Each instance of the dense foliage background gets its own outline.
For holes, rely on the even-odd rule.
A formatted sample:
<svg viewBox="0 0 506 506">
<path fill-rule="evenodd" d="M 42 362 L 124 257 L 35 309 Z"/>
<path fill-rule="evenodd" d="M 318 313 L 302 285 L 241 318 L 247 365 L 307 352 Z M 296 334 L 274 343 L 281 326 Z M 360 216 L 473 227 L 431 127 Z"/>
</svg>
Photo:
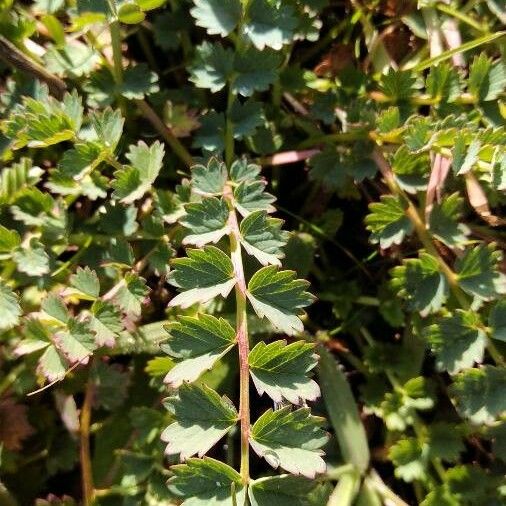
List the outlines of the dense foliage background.
<svg viewBox="0 0 506 506">
<path fill-rule="evenodd" d="M 181 505 L 175 486 L 166 487 L 178 455 L 166 456 L 161 434 L 176 416 L 164 399 L 176 392 L 163 380 L 179 360 L 168 347 L 166 326 L 200 310 L 235 324 L 235 302 L 221 298 L 184 308 L 168 305 L 180 291 L 167 281 L 173 259 L 185 256 L 184 244 L 205 244 L 187 236 L 217 230 L 219 211 L 191 223 L 188 204 L 212 193 L 218 157 L 229 167 L 243 156 L 261 168 L 261 177 L 250 167 L 251 185 L 237 200 L 244 209 L 269 211 L 284 221 L 285 236 L 274 219 L 266 263 L 277 263 L 283 249 L 282 265 L 308 281 L 315 300 L 301 317 L 304 331 L 295 323 L 276 325 L 247 312 L 251 345 L 283 339 L 313 343 L 320 360 L 313 372 L 323 394 L 310 405 L 330 436 L 324 447 L 326 471 L 311 479 L 296 479 L 286 487 L 257 489 L 255 504 L 325 505 L 497 505 L 505 503 L 506 437 L 506 368 L 506 279 L 504 273 L 506 162 L 506 12 L 502 0 L 125 0 L 39 0 L 35 2 L 0 0 L 0 505 Z M 240 394 L 236 352 L 223 355 L 197 382 L 228 396 L 236 405 Z M 233 429 L 207 454 L 238 469 L 240 430 Z M 251 417 L 286 404 L 252 394 Z M 252 451 L 250 463 L 253 478 L 277 473 Z M 283 469 L 304 474 L 305 455 L 295 452 Z M 197 492 L 185 505 L 233 504 L 231 498 L 199 499 Z M 251 256 L 243 262 L 248 279 L 260 266 Z M 190 168 L 200 163 L 200 181 Z"/>
</svg>

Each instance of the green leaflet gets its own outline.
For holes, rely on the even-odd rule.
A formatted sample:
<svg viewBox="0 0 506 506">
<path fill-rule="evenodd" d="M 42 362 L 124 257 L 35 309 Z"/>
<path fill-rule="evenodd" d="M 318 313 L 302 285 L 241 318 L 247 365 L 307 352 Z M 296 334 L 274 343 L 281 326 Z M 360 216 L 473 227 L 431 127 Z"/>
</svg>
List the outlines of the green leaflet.
<svg viewBox="0 0 506 506">
<path fill-rule="evenodd" d="M 194 0 L 194 7 L 189 11 L 196 21 L 196 25 L 206 29 L 209 35 L 220 35 L 224 37 L 234 30 L 238 23 L 242 13 L 242 9 L 240 0 Z"/>
<path fill-rule="evenodd" d="M 303 330 L 303 325 L 299 317 L 300 310 L 313 302 L 314 296 L 305 290 L 309 285 L 308 281 L 295 279 L 295 271 L 278 271 L 275 266 L 267 266 L 256 272 L 249 281 L 247 297 L 260 318 L 266 317 L 275 327 L 289 335 L 293 335 Z"/>
<path fill-rule="evenodd" d="M 502 256 L 501 252 L 495 249 L 493 244 L 486 245 L 481 244 L 473 248 L 468 249 L 462 258 L 458 259 L 455 266 L 460 286 L 468 293 L 479 298 L 487 300 L 494 299 L 498 294 L 506 293 L 506 277 L 498 271 L 497 265 Z"/>
<path fill-rule="evenodd" d="M 443 305 L 448 298 L 449 290 L 448 283 L 445 276 L 440 272 L 440 268 L 436 259 L 432 256 L 422 251 L 418 258 L 405 260 L 403 265 L 395 267 L 392 271 L 392 279 L 391 284 L 407 301 L 408 308 L 412 311 L 419 311 L 422 316 L 426 316 L 431 313 L 437 312 Z"/>
<path fill-rule="evenodd" d="M 506 342 L 506 300 L 503 299 L 498 301 L 491 311 L 489 319 L 489 325 L 491 329 L 491 337 L 501 341 Z"/>
<path fill-rule="evenodd" d="M 101 300 L 96 300 L 92 306 L 90 315 L 89 316 L 89 324 L 90 328 L 95 334 L 95 339 L 98 346 L 106 346 L 113 347 L 119 334 L 123 330 L 123 326 L 121 322 L 120 310 L 112 304 Z"/>
<path fill-rule="evenodd" d="M 372 231 L 371 238 L 372 242 L 379 242 L 381 248 L 386 249 L 394 244 L 397 245 L 401 243 L 407 235 L 411 234 L 413 227 L 410 221 L 406 216 L 404 206 L 397 197 L 388 195 L 381 197 L 381 202 L 372 203 L 369 207 L 371 212 L 366 218 L 365 222 L 368 230 Z"/>
<path fill-rule="evenodd" d="M 440 240 L 450 247 L 457 247 L 461 246 L 467 242 L 467 237 L 470 233 L 470 229 L 464 224 L 459 222 L 460 214 L 460 210 L 462 206 L 463 200 L 456 192 L 446 198 L 440 204 L 435 205 L 430 215 L 430 231 Z"/>
<path fill-rule="evenodd" d="M 191 183 L 192 190 L 203 195 L 219 195 L 222 193 L 228 177 L 227 171 L 224 163 L 213 157 L 209 161 L 207 165 L 195 165 L 192 167 L 191 176 L 192 176 Z"/>
<path fill-rule="evenodd" d="M 421 480 L 425 478 L 425 472 L 428 456 L 425 447 L 415 438 L 400 439 L 395 445 L 390 448 L 389 457 L 393 462 L 395 466 L 395 475 L 407 482 L 411 482 L 415 480 Z"/>
<path fill-rule="evenodd" d="M 189 229 L 191 233 L 184 238 L 183 244 L 192 244 L 198 247 L 201 247 L 210 242 L 216 243 L 222 237 L 230 232 L 227 225 L 229 214 L 228 206 L 224 200 L 213 197 L 205 198 L 200 202 L 186 204 L 185 209 L 186 214 L 179 220 L 182 225 Z"/>
<path fill-rule="evenodd" d="M 432 325 L 426 329 L 426 336 L 436 357 L 436 365 L 438 369 L 454 374 L 464 369 L 471 367 L 476 363 L 482 363 L 486 342 L 486 336 L 479 318 L 475 313 L 457 310 L 454 315 L 440 318 Z"/>
<path fill-rule="evenodd" d="M 3 254 L 11 254 L 12 250 L 18 247 L 21 243 L 21 239 L 18 232 L 15 230 L 10 230 L 0 224 L 0 256 Z"/>
<path fill-rule="evenodd" d="M 266 183 L 262 180 L 254 180 L 250 181 L 242 181 L 234 190 L 234 195 L 236 208 L 243 217 L 245 217 L 252 212 L 259 211 L 263 211 L 270 213 L 275 210 L 272 204 L 275 200 L 275 197 L 264 191 Z"/>
<path fill-rule="evenodd" d="M 245 498 L 245 493 L 239 473 L 224 463 L 208 457 L 202 459 L 190 458 L 184 463 L 170 467 L 174 475 L 168 482 L 169 490 L 178 497 L 184 499 L 182 506 L 233 506 L 232 493 L 236 493 L 235 504 L 240 505 L 244 504 Z"/>
<path fill-rule="evenodd" d="M 323 453 L 320 449 L 327 440 L 327 436 L 320 426 L 323 419 L 310 415 L 309 409 L 302 408 L 292 412 L 288 406 L 275 411 L 269 409 L 256 421 L 251 430 L 250 443 L 255 452 L 266 460 L 275 469 L 279 467 L 291 473 L 313 478 L 317 474 L 325 472 L 326 466 L 322 457 Z"/>
<path fill-rule="evenodd" d="M 49 266 L 49 257 L 44 248 L 43 244 L 36 238 L 32 238 L 28 244 L 20 246 L 13 252 L 12 257 L 16 264 L 19 271 L 27 274 L 30 276 L 40 276 L 48 273 L 50 269 Z"/>
<path fill-rule="evenodd" d="M 284 44 L 291 41 L 296 24 L 296 20 L 292 7 L 288 5 L 272 3 L 267 0 L 252 0 L 248 6 L 247 17 L 248 21 L 244 29 L 245 34 L 258 50 L 263 50 L 266 46 L 278 50 L 282 49 Z"/>
<path fill-rule="evenodd" d="M 181 316 L 178 321 L 165 326 L 170 335 L 168 342 L 162 344 L 162 350 L 180 360 L 165 376 L 164 381 L 174 387 L 178 387 L 185 381 L 191 382 L 197 379 L 204 371 L 212 368 L 214 364 L 234 346 L 236 342 L 235 331 L 226 320 L 201 313 L 198 317 Z"/>
<path fill-rule="evenodd" d="M 286 341 L 276 341 L 268 344 L 260 341 L 250 352 L 248 359 L 252 379 L 260 395 L 266 392 L 276 403 L 281 403 L 283 398 L 294 404 L 299 404 L 307 400 L 314 400 L 321 394 L 317 383 L 306 375 L 316 366 L 317 357 L 314 353 L 314 348 L 312 344 L 299 341 L 287 345 Z"/>
<path fill-rule="evenodd" d="M 315 500 L 314 493 L 317 488 L 322 487 L 314 480 L 309 480 L 302 477 L 283 474 L 278 476 L 266 477 L 251 481 L 248 488 L 248 496 L 252 506 L 271 506 L 274 504 L 277 506 L 315 506 L 318 504 Z"/>
<path fill-rule="evenodd" d="M 131 203 L 140 198 L 149 190 L 161 170 L 164 153 L 164 147 L 159 141 L 155 141 L 149 148 L 144 142 L 140 141 L 137 146 L 131 145 L 129 151 L 126 155 L 131 165 L 125 167 L 115 172 L 115 180 L 112 184 L 114 191 L 114 197 L 119 199 L 125 204 Z"/>
<path fill-rule="evenodd" d="M 506 399 L 504 395 L 504 386 L 506 383 L 506 370 L 502 367 L 498 367 L 487 365 L 477 369 L 468 369 L 459 373 L 455 378 L 450 390 L 454 398 L 457 410 L 463 417 L 468 419 L 474 424 L 489 424 L 506 411 Z"/>
<path fill-rule="evenodd" d="M 97 137 L 97 139 L 103 146 L 113 150 L 115 149 L 121 137 L 123 130 L 124 121 L 119 110 L 114 110 L 107 108 L 102 112 L 96 113 L 91 116 L 91 123 Z"/>
<path fill-rule="evenodd" d="M 70 317 L 69 313 L 62 299 L 54 294 L 49 294 L 47 298 L 41 303 L 41 308 L 46 314 L 64 324 L 68 322 Z"/>
<path fill-rule="evenodd" d="M 120 308 L 126 315 L 137 318 L 141 315 L 142 308 L 142 304 L 145 303 L 149 290 L 144 279 L 133 273 L 127 273 L 124 279 L 124 283 L 117 293 L 114 299 Z"/>
<path fill-rule="evenodd" d="M 203 250 L 187 249 L 188 258 L 177 258 L 171 262 L 174 268 L 169 275 L 169 282 L 184 291 L 170 301 L 169 305 L 174 306 L 178 305 L 184 308 L 188 307 L 198 302 L 205 302 L 219 295 L 226 297 L 236 283 L 232 263 L 229 257 L 219 249 L 213 246 L 206 246 Z"/>
<path fill-rule="evenodd" d="M 74 288 L 81 294 L 93 300 L 99 296 L 100 290 L 100 285 L 98 277 L 95 271 L 86 266 L 85 268 L 78 268 L 75 274 L 70 277 L 70 285 Z"/>
<path fill-rule="evenodd" d="M 281 266 L 280 258 L 284 256 L 283 250 L 288 238 L 287 232 L 281 230 L 282 220 L 269 217 L 265 211 L 257 211 L 250 214 L 242 220 L 240 225 L 241 243 L 246 251 L 253 256 L 263 265 L 271 264 Z"/>
<path fill-rule="evenodd" d="M 80 363 L 87 363 L 90 356 L 97 347 L 93 334 L 87 325 L 74 319 L 69 319 L 67 323 L 67 329 L 57 332 L 54 336 L 54 341 L 58 348 L 71 364 Z"/>
<path fill-rule="evenodd" d="M 17 295 L 6 285 L 2 279 L 0 279 L 0 332 L 6 331 L 18 324 L 21 313 L 21 308 L 18 301 Z"/>
<path fill-rule="evenodd" d="M 162 440 L 167 443 L 166 454 L 179 454 L 181 459 L 184 460 L 196 454 L 201 457 L 237 423 L 237 413 L 234 406 L 227 398 L 223 397 L 205 385 L 199 386 L 192 384 L 184 383 L 179 387 L 177 396 L 166 399 L 165 404 L 176 420 L 163 431 Z"/>
</svg>

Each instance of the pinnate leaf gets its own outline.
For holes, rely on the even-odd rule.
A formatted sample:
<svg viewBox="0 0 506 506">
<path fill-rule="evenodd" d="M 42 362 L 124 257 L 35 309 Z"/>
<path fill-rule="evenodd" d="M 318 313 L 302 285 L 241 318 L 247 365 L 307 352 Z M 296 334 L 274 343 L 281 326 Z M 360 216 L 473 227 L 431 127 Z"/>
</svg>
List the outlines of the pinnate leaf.
<svg viewBox="0 0 506 506">
<path fill-rule="evenodd" d="M 300 310 L 313 302 L 315 296 L 305 291 L 309 284 L 306 280 L 295 279 L 296 272 L 292 271 L 278 271 L 275 266 L 267 266 L 256 272 L 249 281 L 247 296 L 253 307 L 260 318 L 266 317 L 276 328 L 290 335 L 303 331 L 303 325 L 299 317 Z"/>
<path fill-rule="evenodd" d="M 220 294 L 225 298 L 236 283 L 231 259 L 223 251 L 213 246 L 206 246 L 203 250 L 191 249 L 187 250 L 188 257 L 172 260 L 173 269 L 169 275 L 169 282 L 184 292 L 171 299 L 169 306 L 174 306 L 178 305 L 184 308 L 188 307 L 198 302 L 205 302 Z"/>
<path fill-rule="evenodd" d="M 174 416 L 176 420 L 163 431 L 162 440 L 167 443 L 166 454 L 179 454 L 182 461 L 196 454 L 201 457 L 237 423 L 237 412 L 230 401 L 205 385 L 199 386 L 194 384 L 184 383 L 179 387 L 177 396 L 166 399 L 165 403 L 167 408 Z"/>
<path fill-rule="evenodd" d="M 248 360 L 252 379 L 260 395 L 265 392 L 272 398 L 274 402 L 281 403 L 283 398 L 294 404 L 300 404 L 304 401 L 316 399 L 320 394 L 320 390 L 318 384 L 306 375 L 317 365 L 317 357 L 314 352 L 314 346 L 310 343 L 299 341 L 287 345 L 286 341 L 276 341 L 268 344 L 260 342 L 251 350 Z"/>
<path fill-rule="evenodd" d="M 251 430 L 250 443 L 255 452 L 266 460 L 270 465 L 276 469 L 280 467 L 293 474 L 299 474 L 313 479 L 316 474 L 324 473 L 326 469 L 325 463 L 322 457 L 323 453 L 320 449 L 327 440 L 325 432 L 321 429 L 322 419 L 310 415 L 310 409 L 302 408 L 292 412 L 288 406 L 274 411 L 269 409 L 256 421 Z"/>
<path fill-rule="evenodd" d="M 168 342 L 162 344 L 162 349 L 171 356 L 181 360 L 167 374 L 164 381 L 174 387 L 178 387 L 185 381 L 191 382 L 195 380 L 206 370 L 211 369 L 215 362 L 228 352 L 236 343 L 235 331 L 226 320 L 202 313 L 197 317 L 181 316 L 178 321 L 165 326 L 170 335 Z"/>
</svg>

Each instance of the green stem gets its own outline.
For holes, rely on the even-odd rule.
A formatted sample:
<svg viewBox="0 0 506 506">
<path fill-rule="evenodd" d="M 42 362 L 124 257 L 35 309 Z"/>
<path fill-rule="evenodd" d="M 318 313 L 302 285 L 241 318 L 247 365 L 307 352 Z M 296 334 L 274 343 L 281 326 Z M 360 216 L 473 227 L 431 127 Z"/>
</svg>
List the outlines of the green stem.
<svg viewBox="0 0 506 506">
<path fill-rule="evenodd" d="M 241 248 L 239 239 L 240 235 L 231 187 L 227 186 L 223 194 L 229 207 L 229 218 L 228 222 L 230 229 L 229 237 L 232 263 L 237 282 L 235 286 L 236 306 L 236 337 L 238 345 L 240 380 L 240 389 L 239 412 L 241 435 L 241 455 L 240 472 L 244 485 L 249 482 L 249 451 L 250 417 L 249 380 L 249 367 L 248 363 L 249 347 L 249 341 L 247 323 L 247 313 L 246 284 L 243 266 Z"/>
<path fill-rule="evenodd" d="M 164 139 L 174 152 L 183 162 L 188 168 L 194 164 L 192 156 L 185 147 L 167 126 L 145 100 L 136 100 L 139 109 L 143 115 L 154 127 Z"/>
<path fill-rule="evenodd" d="M 228 89 L 227 104 L 226 117 L 225 146 L 225 163 L 229 168 L 233 160 L 234 152 L 234 141 L 233 128 L 234 130 L 233 122 L 231 116 L 232 111 L 232 107 L 234 100 L 234 96 L 232 88 L 233 84 L 233 79 L 231 79 Z"/>
<path fill-rule="evenodd" d="M 94 495 L 94 487 L 91 460 L 90 443 L 90 428 L 92 404 L 93 392 L 93 383 L 90 376 L 92 362 L 90 365 L 83 404 L 81 409 L 80 420 L 80 458 L 82 479 L 83 499 L 83 505 L 88 506 L 93 505 Z"/>
<path fill-rule="evenodd" d="M 116 20 L 111 22 L 109 27 L 110 31 L 113 57 L 114 71 L 114 76 L 116 84 L 121 85 L 123 81 L 122 55 L 121 44 L 121 38 L 119 21 Z"/>
</svg>

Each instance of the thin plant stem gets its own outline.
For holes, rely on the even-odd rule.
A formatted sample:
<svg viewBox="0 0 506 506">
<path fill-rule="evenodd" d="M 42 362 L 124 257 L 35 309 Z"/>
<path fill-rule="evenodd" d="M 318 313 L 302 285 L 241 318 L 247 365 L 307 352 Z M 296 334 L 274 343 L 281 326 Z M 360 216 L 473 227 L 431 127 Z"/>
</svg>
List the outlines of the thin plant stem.
<svg viewBox="0 0 506 506">
<path fill-rule="evenodd" d="M 240 472 L 243 483 L 247 484 L 249 480 L 249 451 L 250 417 L 249 380 L 249 368 L 248 364 L 249 346 L 249 340 L 247 324 L 247 313 L 246 284 L 243 266 L 241 248 L 239 239 L 240 235 L 231 189 L 228 185 L 225 189 L 224 196 L 229 207 L 229 217 L 228 224 L 230 228 L 229 241 L 230 241 L 231 259 L 234 269 L 234 273 L 237 281 L 235 286 L 236 308 L 236 335 L 238 346 L 240 380 L 240 390 L 239 411 L 241 435 L 241 446 Z"/>
<path fill-rule="evenodd" d="M 234 100 L 234 96 L 232 87 L 233 85 L 233 80 L 231 80 L 229 84 L 228 90 L 227 103 L 226 118 L 225 145 L 225 162 L 228 168 L 231 165 L 234 153 L 234 139 L 233 130 L 234 128 L 232 118 L 232 108 Z"/>
<path fill-rule="evenodd" d="M 83 499 L 84 506 L 89 506 L 93 504 L 94 494 L 94 487 L 91 460 L 90 443 L 90 426 L 91 420 L 92 402 L 94 387 L 91 378 L 89 374 L 86 386 L 85 395 L 80 415 L 80 459 L 82 479 Z M 92 360 L 89 371 L 91 372 Z"/>
<path fill-rule="evenodd" d="M 136 103 L 143 116 L 147 119 L 163 138 L 175 153 L 188 168 L 194 164 L 192 156 L 185 147 L 145 100 L 137 100 Z"/>
</svg>

